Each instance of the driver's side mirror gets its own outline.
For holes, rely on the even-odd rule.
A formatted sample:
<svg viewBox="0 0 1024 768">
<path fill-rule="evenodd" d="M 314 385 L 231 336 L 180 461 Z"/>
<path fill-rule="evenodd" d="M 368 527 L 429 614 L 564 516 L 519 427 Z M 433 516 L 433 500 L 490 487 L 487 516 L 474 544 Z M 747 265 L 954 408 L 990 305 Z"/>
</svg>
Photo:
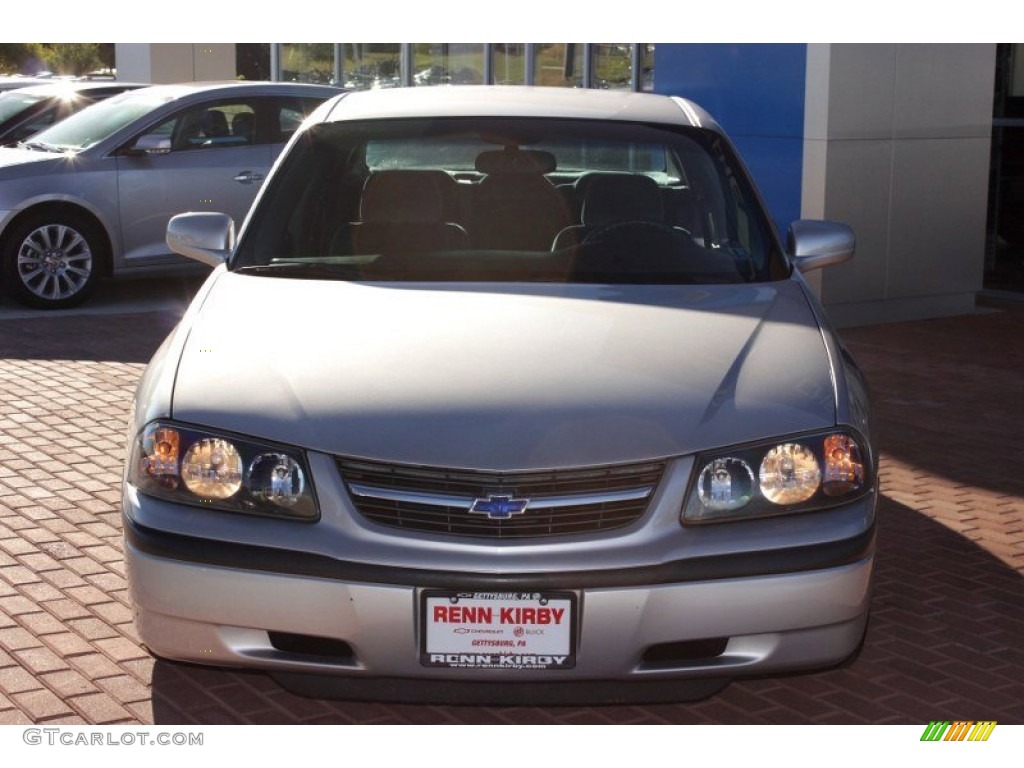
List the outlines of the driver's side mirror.
<svg viewBox="0 0 1024 768">
<path fill-rule="evenodd" d="M 172 148 L 171 137 L 160 134 L 144 134 L 137 139 L 134 143 L 128 147 L 127 152 L 133 155 L 161 155 L 170 153 Z"/>
</svg>

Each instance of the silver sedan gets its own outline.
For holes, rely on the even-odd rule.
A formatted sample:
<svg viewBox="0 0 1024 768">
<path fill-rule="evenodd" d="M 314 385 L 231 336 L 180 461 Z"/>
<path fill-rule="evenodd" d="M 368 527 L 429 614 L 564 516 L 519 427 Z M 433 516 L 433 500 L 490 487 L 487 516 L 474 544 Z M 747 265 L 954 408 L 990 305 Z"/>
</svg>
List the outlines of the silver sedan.
<svg viewBox="0 0 1024 768">
<path fill-rule="evenodd" d="M 795 221 L 784 247 L 725 135 L 710 116 L 688 101 L 650 95 L 539 89 L 454 87 L 347 94 L 320 108 L 282 158 L 235 243 L 228 216 L 200 212 L 172 219 L 167 239 L 179 252 L 217 267 L 145 373 L 137 393 L 123 491 L 125 550 L 140 637 L 156 655 L 190 662 L 264 668 L 298 690 L 323 694 L 474 701 L 685 698 L 710 694 L 734 676 L 833 666 L 855 652 L 865 633 L 874 555 L 876 464 L 864 384 L 803 278 L 803 272 L 850 258 L 855 243 L 849 228 L 831 222 Z"/>
<path fill-rule="evenodd" d="M 0 274 L 5 292 L 20 303 L 42 308 L 64 308 L 84 301 L 102 276 L 181 268 L 186 262 L 169 251 L 163 239 L 170 216 L 183 211 L 218 210 L 242 220 L 271 166 L 290 135 L 317 105 L 340 91 L 325 86 L 273 83 L 159 85 L 116 96 L 77 113 L 14 148 L 0 148 Z"/>
</svg>

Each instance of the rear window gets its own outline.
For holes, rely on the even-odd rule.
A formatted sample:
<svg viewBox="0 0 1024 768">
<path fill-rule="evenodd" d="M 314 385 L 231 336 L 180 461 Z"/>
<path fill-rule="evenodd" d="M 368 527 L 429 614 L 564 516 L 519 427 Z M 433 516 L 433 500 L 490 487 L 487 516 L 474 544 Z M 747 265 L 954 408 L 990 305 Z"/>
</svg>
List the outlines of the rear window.
<svg viewBox="0 0 1024 768">
<path fill-rule="evenodd" d="M 629 141 L 602 141 L 596 137 L 531 144 L 527 149 L 550 153 L 555 161 L 556 169 L 562 174 L 595 171 L 660 174 L 665 181 L 681 181 L 680 175 L 664 145 Z M 474 172 L 477 156 L 496 147 L 479 138 L 427 138 L 418 139 L 404 138 L 371 140 L 366 145 L 366 163 L 370 171 L 402 169 L 439 169 L 451 172 Z"/>
<path fill-rule="evenodd" d="M 400 281 L 514 281 L 630 283 L 731 283 L 779 279 L 786 270 L 763 211 L 725 141 L 707 130 L 606 121 L 533 119 L 444 118 L 337 122 L 313 126 L 299 138 L 264 192 L 230 267 L 254 273 L 321 279 Z"/>
</svg>

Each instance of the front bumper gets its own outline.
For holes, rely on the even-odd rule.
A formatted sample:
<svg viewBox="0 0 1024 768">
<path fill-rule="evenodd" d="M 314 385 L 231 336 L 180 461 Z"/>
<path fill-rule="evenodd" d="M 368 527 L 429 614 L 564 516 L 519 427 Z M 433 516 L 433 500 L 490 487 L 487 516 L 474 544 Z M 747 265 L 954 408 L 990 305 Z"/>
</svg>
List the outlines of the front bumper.
<svg viewBox="0 0 1024 768">
<path fill-rule="evenodd" d="M 605 534 L 508 543 L 436 538 L 373 525 L 354 509 L 331 456 L 309 454 L 322 514 L 319 522 L 306 524 L 211 512 L 145 496 L 126 483 L 123 496 L 125 551 L 139 634 L 157 656 L 203 664 L 262 668 L 279 676 L 294 674 L 371 686 L 387 681 L 433 682 L 413 688 L 416 699 L 459 683 L 502 692 L 518 683 L 555 689 L 629 682 L 640 685 L 669 684 L 831 666 L 857 650 L 867 621 L 874 554 L 875 490 L 850 504 L 827 511 L 725 525 L 679 526 L 679 515 L 692 469 L 692 457 L 673 460 L 644 517 L 631 526 Z M 428 589 L 486 592 L 572 592 L 576 595 L 575 666 L 570 669 L 435 668 L 421 663 L 421 596 Z"/>
<path fill-rule="evenodd" d="M 457 575 L 409 576 L 409 583 L 398 584 L 369 569 L 364 580 L 355 572 L 309 574 L 302 566 L 274 571 L 205 562 L 180 556 L 190 548 L 186 539 L 145 529 L 126 519 L 125 549 L 138 628 L 143 641 L 157 656 L 205 664 L 258 667 L 280 673 L 309 673 L 370 679 L 387 678 L 510 682 L 643 681 L 732 676 L 829 666 L 854 653 L 862 637 L 868 612 L 873 558 L 873 535 L 850 544 L 846 557 L 832 566 L 763 575 L 693 578 L 671 583 L 633 583 L 642 572 L 621 571 L 619 586 L 609 582 L 613 575 L 601 572 L 506 576 L 460 574 L 466 584 L 452 584 Z M 519 579 L 524 589 L 542 587 L 576 591 L 579 608 L 576 667 L 570 670 L 445 669 L 420 665 L 419 594 L 425 586 L 472 587 L 480 591 L 507 589 Z M 281 648 L 278 632 L 293 638 L 325 639 L 348 651 L 310 653 Z M 700 648 L 705 640 L 725 641 L 712 655 L 648 653 L 654 647 Z"/>
</svg>

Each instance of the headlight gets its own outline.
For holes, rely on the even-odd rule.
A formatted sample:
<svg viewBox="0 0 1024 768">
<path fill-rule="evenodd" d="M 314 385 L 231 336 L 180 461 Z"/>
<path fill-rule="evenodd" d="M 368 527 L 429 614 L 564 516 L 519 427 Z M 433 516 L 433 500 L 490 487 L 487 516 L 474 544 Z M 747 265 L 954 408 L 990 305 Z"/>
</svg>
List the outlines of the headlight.
<svg viewBox="0 0 1024 768">
<path fill-rule="evenodd" d="M 191 444 L 182 459 L 181 471 L 186 488 L 197 496 L 204 499 L 230 499 L 241 489 L 243 476 L 242 460 L 237 448 L 231 442 L 218 438 L 205 438 Z"/>
<path fill-rule="evenodd" d="M 819 489 L 821 478 L 820 464 L 811 448 L 799 443 L 785 443 L 771 448 L 761 462 L 759 474 L 761 492 L 768 501 L 777 505 L 797 504 L 809 500 Z"/>
<path fill-rule="evenodd" d="M 863 440 L 844 430 L 740 447 L 699 455 L 695 464 L 696 474 L 688 493 L 682 516 L 683 523 L 698 523 L 751 518 L 822 509 L 848 501 L 865 493 L 869 487 L 869 472 Z"/>
<path fill-rule="evenodd" d="M 233 512 L 307 520 L 315 520 L 319 514 L 313 495 L 307 466 L 302 452 L 296 449 L 258 442 L 244 438 L 166 422 L 154 422 L 146 426 L 135 442 L 130 460 L 129 481 L 143 493 L 172 501 Z"/>
</svg>

